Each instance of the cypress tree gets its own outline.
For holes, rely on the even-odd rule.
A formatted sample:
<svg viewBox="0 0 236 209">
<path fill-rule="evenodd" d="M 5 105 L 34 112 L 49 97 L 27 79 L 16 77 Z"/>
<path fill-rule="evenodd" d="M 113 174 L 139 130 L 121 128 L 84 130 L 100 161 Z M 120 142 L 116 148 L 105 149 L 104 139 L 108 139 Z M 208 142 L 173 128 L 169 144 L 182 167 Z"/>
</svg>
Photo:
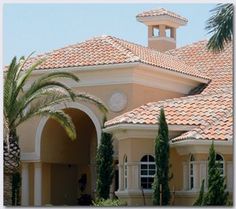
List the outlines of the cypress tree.
<svg viewBox="0 0 236 209">
<path fill-rule="evenodd" d="M 226 189 L 225 178 L 221 176 L 218 166 L 216 162 L 216 155 L 214 147 L 214 143 L 212 142 L 209 153 L 208 173 L 208 191 L 205 196 L 204 199 L 204 205 L 226 205 L 228 198 L 229 193 L 225 191 Z"/>
<path fill-rule="evenodd" d="M 113 152 L 112 135 L 108 133 L 102 132 L 101 138 L 101 142 L 97 152 L 96 158 L 97 166 L 97 178 L 96 187 L 97 195 L 99 199 L 104 198 L 102 199 L 107 199 L 109 198 L 110 186 L 111 185 L 114 173 L 113 164 Z"/>
<path fill-rule="evenodd" d="M 203 205 L 204 195 L 204 185 L 205 181 L 203 178 L 200 191 L 199 195 L 197 199 L 193 205 L 194 206 L 199 206 Z"/>
<path fill-rule="evenodd" d="M 160 111 L 159 122 L 159 127 L 158 134 L 155 141 L 155 152 L 156 172 L 153 184 L 153 194 L 152 198 L 154 206 L 155 205 L 160 205 L 160 185 L 162 185 L 162 199 L 161 204 L 164 205 L 168 205 L 170 200 L 171 195 L 170 192 L 169 185 L 168 183 L 171 178 L 170 176 L 169 178 L 169 141 L 168 130 L 168 126 L 166 122 L 164 110 L 162 107 Z"/>
</svg>

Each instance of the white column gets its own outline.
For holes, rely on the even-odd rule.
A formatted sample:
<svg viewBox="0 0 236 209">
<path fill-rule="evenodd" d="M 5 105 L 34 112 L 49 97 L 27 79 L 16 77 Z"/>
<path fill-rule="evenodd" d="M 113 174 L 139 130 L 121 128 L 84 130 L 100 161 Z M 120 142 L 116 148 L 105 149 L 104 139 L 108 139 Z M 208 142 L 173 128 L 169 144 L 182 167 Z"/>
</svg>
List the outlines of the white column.
<svg viewBox="0 0 236 209">
<path fill-rule="evenodd" d="M 139 162 L 131 162 L 130 164 L 129 162 L 130 176 L 128 176 L 129 182 L 130 180 L 131 185 L 130 189 L 134 190 L 138 190 L 139 188 L 139 175 L 140 177 L 139 172 Z"/>
<path fill-rule="evenodd" d="M 132 167 L 129 162 L 128 164 L 127 162 L 127 190 L 133 189 L 132 188 L 132 183 L 133 183 L 132 179 L 133 179 Z"/>
<path fill-rule="evenodd" d="M 193 168 L 194 182 L 194 188 L 192 189 L 196 190 L 199 190 L 199 163 L 198 162 L 194 162 L 193 164 Z"/>
<path fill-rule="evenodd" d="M 187 162 L 183 162 L 183 189 L 184 191 L 188 190 L 189 186 L 188 187 L 189 178 L 189 174 L 188 163 Z"/>
<path fill-rule="evenodd" d="M 110 186 L 110 196 L 109 194 L 110 199 L 113 199 L 114 197 L 115 192 L 114 194 L 115 190 L 115 176 L 114 174 L 111 185 Z M 114 169 L 115 171 L 115 168 Z"/>
<path fill-rule="evenodd" d="M 21 178 L 22 184 L 21 182 L 22 186 L 22 192 L 21 205 L 24 206 L 28 206 L 29 204 L 29 164 L 23 162 L 22 165 L 22 180 Z"/>
<path fill-rule="evenodd" d="M 118 191 L 123 191 L 124 189 L 124 169 L 123 171 L 124 167 L 124 166 L 119 164 L 118 166 L 119 170 L 119 186 Z"/>
<path fill-rule="evenodd" d="M 36 162 L 35 164 L 34 162 L 34 205 L 37 206 L 41 206 L 42 204 L 42 164 L 40 162 Z"/>
<path fill-rule="evenodd" d="M 227 178 L 226 176 L 227 182 L 227 189 L 232 192 L 233 190 L 233 166 L 232 161 L 227 161 L 226 166 L 226 170 Z"/>
</svg>

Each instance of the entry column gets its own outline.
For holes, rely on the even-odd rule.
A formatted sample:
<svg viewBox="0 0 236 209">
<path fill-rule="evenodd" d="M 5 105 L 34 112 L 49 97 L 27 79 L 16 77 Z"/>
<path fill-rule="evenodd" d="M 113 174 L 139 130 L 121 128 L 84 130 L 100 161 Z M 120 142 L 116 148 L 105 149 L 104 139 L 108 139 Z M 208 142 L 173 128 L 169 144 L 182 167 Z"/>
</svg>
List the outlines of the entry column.
<svg viewBox="0 0 236 209">
<path fill-rule="evenodd" d="M 34 165 L 34 205 L 37 206 L 41 206 L 42 204 L 42 163 L 40 162 L 35 162 Z"/>
<path fill-rule="evenodd" d="M 22 165 L 22 192 L 21 205 L 24 206 L 28 206 L 29 204 L 29 163 L 27 163 L 23 162 Z"/>
</svg>

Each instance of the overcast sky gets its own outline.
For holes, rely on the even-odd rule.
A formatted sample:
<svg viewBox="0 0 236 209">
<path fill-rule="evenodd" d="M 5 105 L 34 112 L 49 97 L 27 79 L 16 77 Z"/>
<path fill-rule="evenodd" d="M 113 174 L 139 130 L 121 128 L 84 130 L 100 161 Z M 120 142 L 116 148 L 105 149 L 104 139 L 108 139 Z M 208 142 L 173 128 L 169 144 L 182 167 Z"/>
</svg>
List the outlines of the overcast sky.
<svg viewBox="0 0 236 209">
<path fill-rule="evenodd" d="M 9 64 L 13 56 L 26 56 L 34 51 L 38 54 L 51 51 L 65 46 L 71 44 L 77 43 L 91 38 L 95 36 L 106 35 L 112 35 L 126 40 L 147 46 L 147 29 L 145 25 L 136 21 L 136 15 L 143 11 L 162 7 L 177 13 L 189 20 L 187 25 L 178 29 L 177 34 L 177 47 L 201 40 L 209 38 L 204 28 L 207 20 L 211 14 L 209 11 L 215 7 L 215 4 L 155 4 L 85 4 L 80 3 L 76 4 L 4 4 L 3 11 L 3 65 Z"/>
</svg>

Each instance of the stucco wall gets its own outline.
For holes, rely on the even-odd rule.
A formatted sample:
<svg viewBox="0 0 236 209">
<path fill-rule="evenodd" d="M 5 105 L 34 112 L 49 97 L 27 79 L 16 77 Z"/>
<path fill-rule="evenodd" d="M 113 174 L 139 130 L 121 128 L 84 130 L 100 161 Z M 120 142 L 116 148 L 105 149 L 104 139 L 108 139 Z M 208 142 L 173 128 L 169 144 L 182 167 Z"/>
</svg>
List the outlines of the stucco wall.
<svg viewBox="0 0 236 209">
<path fill-rule="evenodd" d="M 40 118 L 38 117 L 34 117 L 29 120 L 24 122 L 23 124 L 18 127 L 17 132 L 19 136 L 19 144 L 22 152 L 25 153 L 23 152 L 31 153 L 35 151 L 35 138 L 36 132 Z"/>
<path fill-rule="evenodd" d="M 161 39 L 161 40 L 159 39 L 158 41 L 158 38 L 149 38 L 148 42 L 148 46 L 153 49 L 160 51 L 160 52 L 164 52 L 171 49 L 175 49 L 176 47 L 176 42 L 174 41 L 170 41 Z"/>
<path fill-rule="evenodd" d="M 42 145 L 41 152 L 41 160 L 44 162 L 56 163 L 79 164 L 88 164 L 90 161 L 89 150 L 90 152 L 90 139 L 94 131 L 94 126 L 88 116 L 80 111 L 73 109 L 68 109 L 66 112 L 70 114 L 77 130 L 77 140 L 73 141 L 69 139 L 64 129 L 55 121 L 51 119 L 48 120 L 43 131 L 42 138 L 41 147 Z"/>
<path fill-rule="evenodd" d="M 75 92 L 85 92 L 90 94 L 101 99 L 108 108 L 109 112 L 107 115 L 107 119 L 110 119 L 135 108 L 139 106 L 148 102 L 158 101 L 160 100 L 182 96 L 183 94 L 167 91 L 162 90 L 137 84 L 114 84 L 112 85 L 108 85 L 90 86 L 73 88 Z M 35 152 L 35 146 L 36 134 L 41 118 L 36 118 L 36 117 L 21 125 L 19 128 L 20 145 L 23 153 L 30 153 Z M 127 97 L 127 106 L 122 111 L 118 112 L 112 112 L 108 107 L 108 103 L 110 96 L 115 92 L 124 92 Z M 102 122 L 103 115 L 100 111 L 94 104 L 87 102 L 79 100 L 78 102 L 85 105 L 91 109 L 95 114 L 98 119 Z M 63 137 L 67 137 L 64 134 Z"/>
</svg>

